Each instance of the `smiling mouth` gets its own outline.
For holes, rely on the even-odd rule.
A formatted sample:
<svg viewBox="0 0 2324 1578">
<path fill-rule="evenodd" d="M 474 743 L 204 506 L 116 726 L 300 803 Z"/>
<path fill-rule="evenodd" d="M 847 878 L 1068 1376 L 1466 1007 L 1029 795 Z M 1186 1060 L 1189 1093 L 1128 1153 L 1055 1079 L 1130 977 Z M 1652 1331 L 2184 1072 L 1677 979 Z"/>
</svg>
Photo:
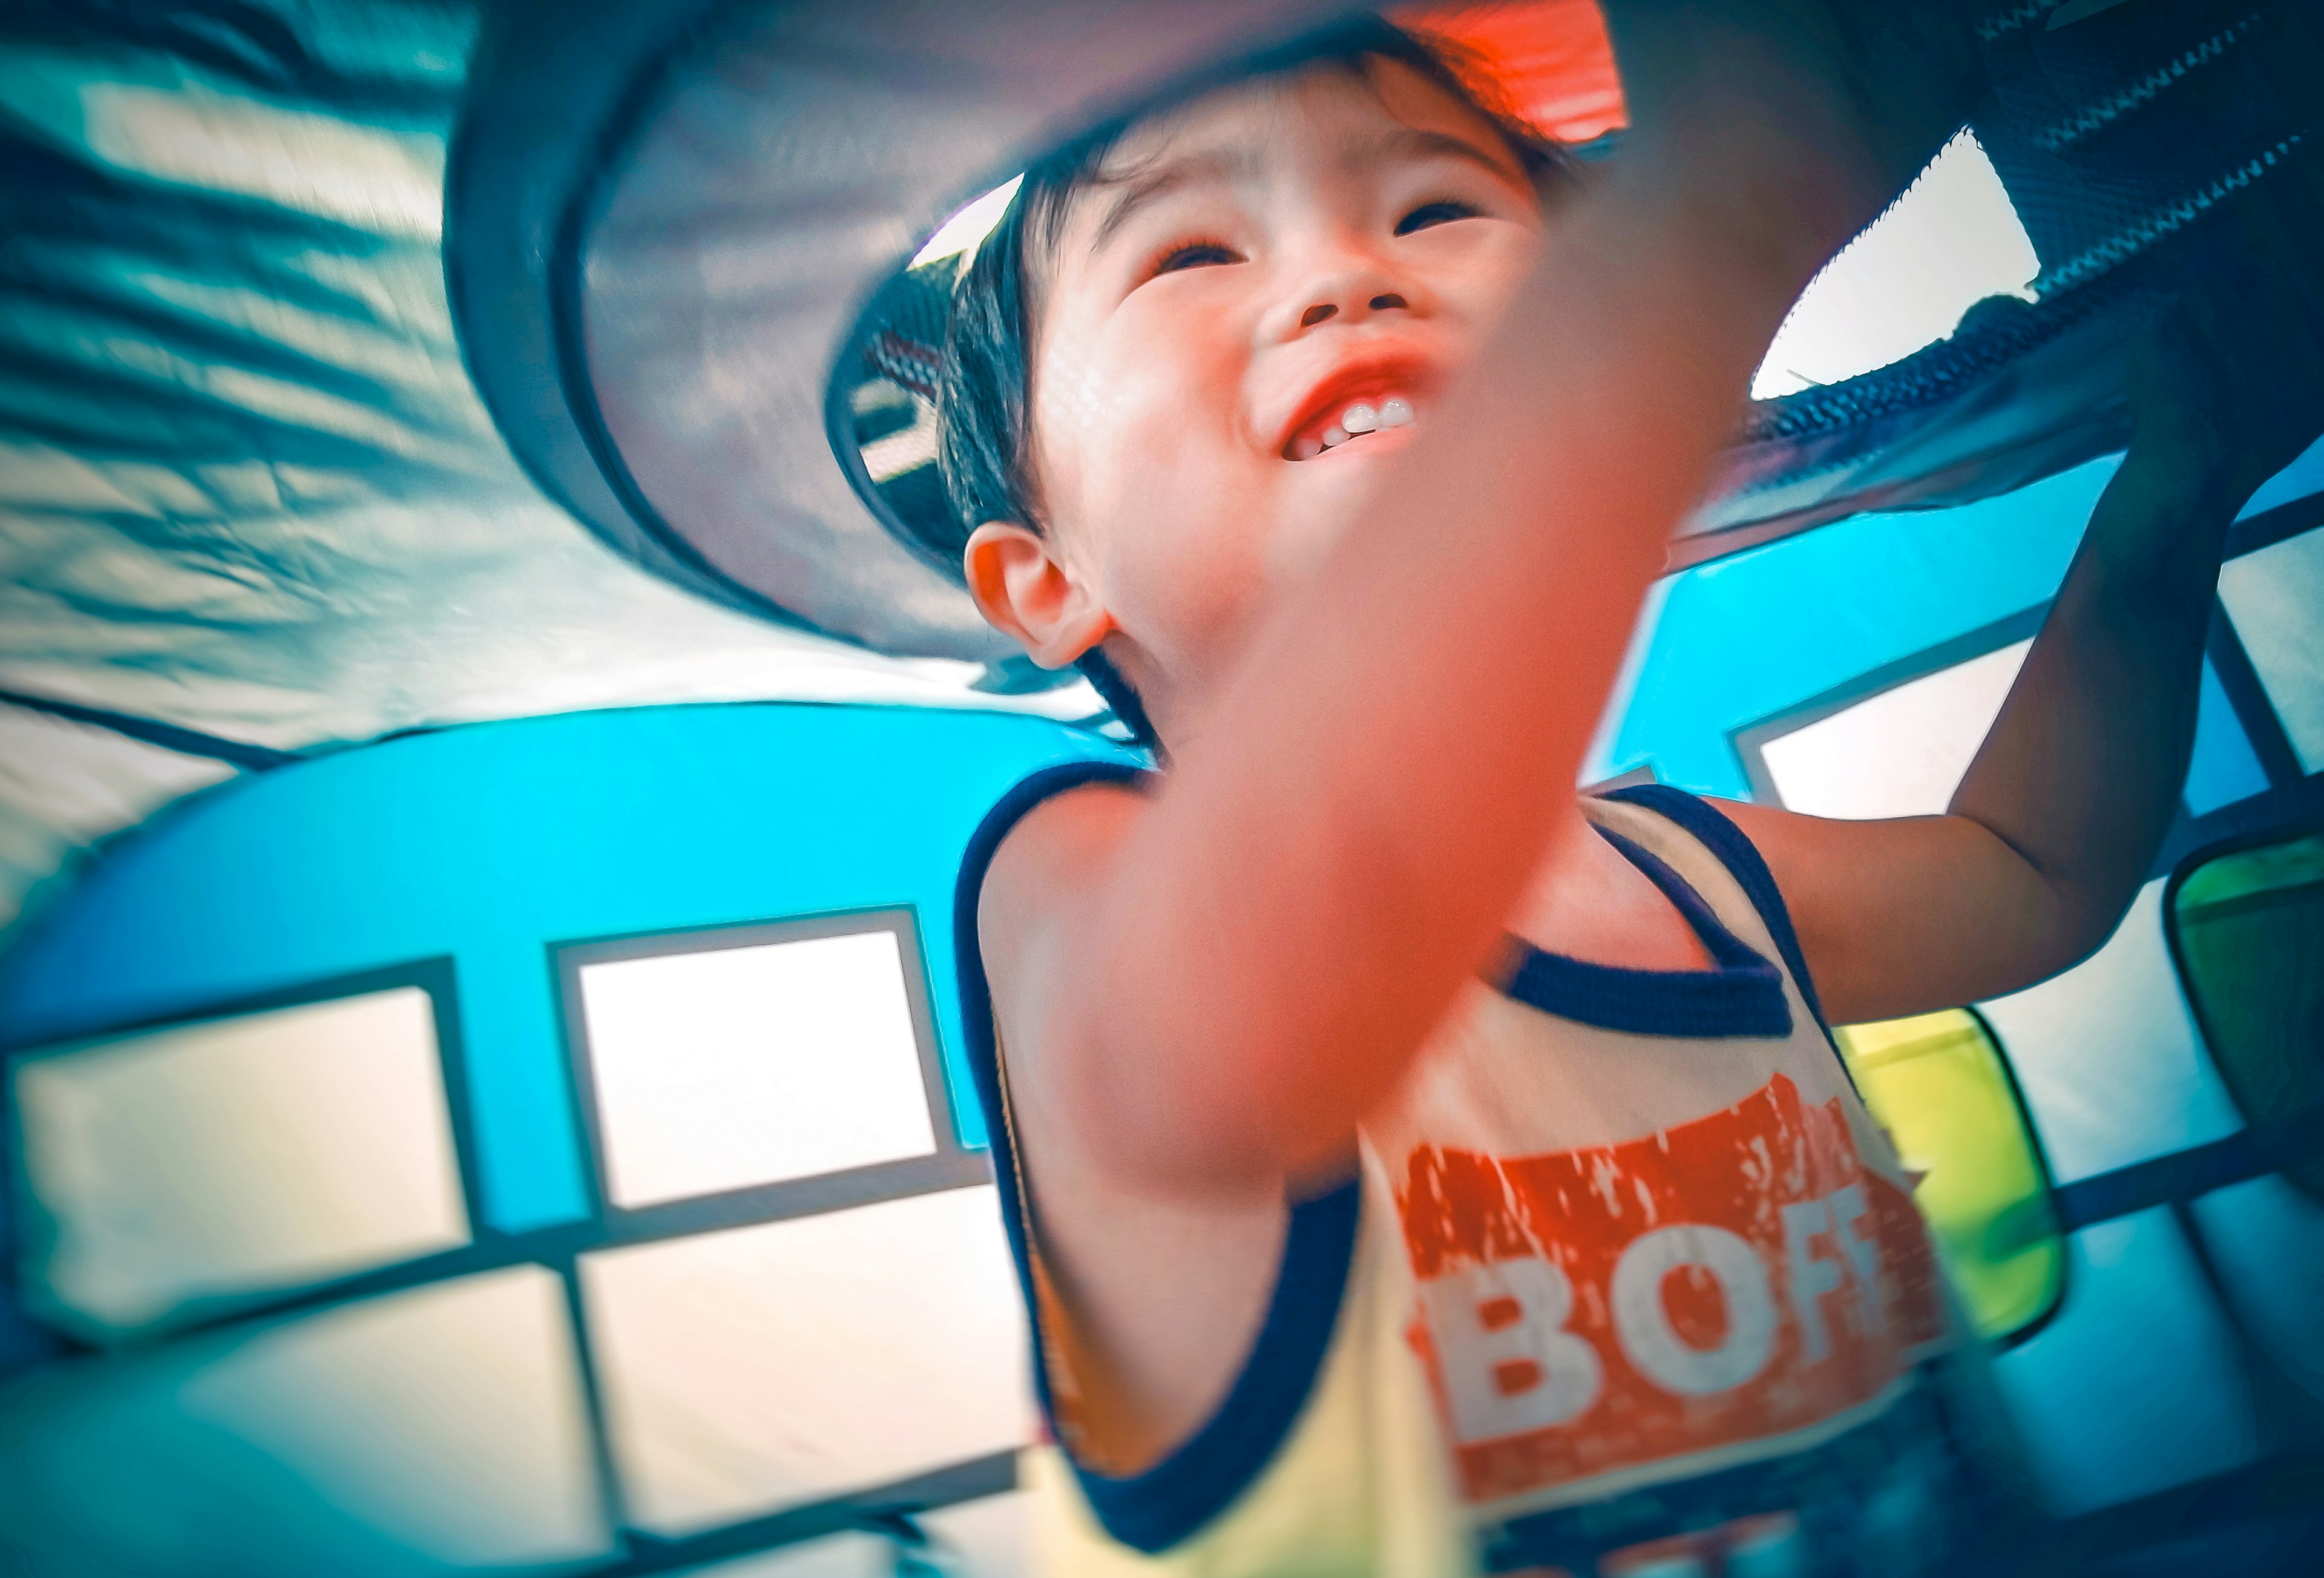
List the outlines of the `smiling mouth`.
<svg viewBox="0 0 2324 1578">
<path fill-rule="evenodd" d="M 1351 401 L 1344 407 L 1321 416 L 1295 434 L 1282 451 L 1284 457 L 1293 461 L 1305 461 L 1374 433 L 1411 425 L 1416 418 L 1414 404 L 1406 394 L 1391 394 L 1382 398 L 1366 398 Z"/>
</svg>

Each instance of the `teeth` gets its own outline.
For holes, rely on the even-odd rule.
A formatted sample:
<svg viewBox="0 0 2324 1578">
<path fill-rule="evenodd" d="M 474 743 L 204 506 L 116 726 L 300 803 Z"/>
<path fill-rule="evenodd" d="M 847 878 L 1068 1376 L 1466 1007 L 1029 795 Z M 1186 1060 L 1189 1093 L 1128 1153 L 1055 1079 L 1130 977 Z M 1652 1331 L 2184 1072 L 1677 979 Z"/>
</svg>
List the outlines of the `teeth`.
<svg viewBox="0 0 2324 1578">
<path fill-rule="evenodd" d="M 1301 437 L 1293 439 L 1286 452 L 1293 460 L 1305 460 L 1347 442 L 1353 436 L 1409 425 L 1416 420 L 1414 407 L 1406 397 L 1392 396 L 1376 405 L 1365 400 L 1351 403 L 1335 423 L 1323 429 L 1319 438 Z"/>
</svg>

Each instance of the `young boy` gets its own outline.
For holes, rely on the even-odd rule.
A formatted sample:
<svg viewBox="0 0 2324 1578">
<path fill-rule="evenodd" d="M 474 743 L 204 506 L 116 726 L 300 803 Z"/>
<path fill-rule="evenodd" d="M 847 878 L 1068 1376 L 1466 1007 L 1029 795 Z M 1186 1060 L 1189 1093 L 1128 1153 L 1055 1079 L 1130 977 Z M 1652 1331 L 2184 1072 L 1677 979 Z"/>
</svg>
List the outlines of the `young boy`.
<svg viewBox="0 0 2324 1578">
<path fill-rule="evenodd" d="M 1810 276 L 1960 123 L 1960 41 L 1917 7 L 1882 7 L 1879 38 L 1799 4 L 1641 6 L 1615 14 L 1635 129 L 1612 171 L 1591 183 L 1384 23 L 1127 127 L 1035 170 L 962 282 L 950 346 L 943 452 L 966 581 L 987 617 L 1047 666 L 1087 662 L 1149 721 L 1167 771 L 1065 770 L 1022 785 L 988 820 L 962 875 L 964 982 L 1056 1451 L 1028 1459 L 1047 1564 L 1057 1573 L 1926 1573 L 1963 1561 L 1957 1424 L 1924 1375 L 1946 1333 L 1941 1289 L 1902 1168 L 1851 1092 L 1822 1026 L 1928 1010 L 2016 990 L 2087 955 L 2120 918 L 2167 824 L 2187 760 L 2212 577 L 2236 505 L 2323 424 L 2319 346 L 2278 328 L 2255 401 L 2236 410 L 2194 313 L 2160 337 L 2137 435 L 2010 699 L 1946 817 L 1836 823 L 1650 789 L 1578 802 L 1569 789 L 1666 539 L 1702 491 L 1773 330 Z"/>
</svg>

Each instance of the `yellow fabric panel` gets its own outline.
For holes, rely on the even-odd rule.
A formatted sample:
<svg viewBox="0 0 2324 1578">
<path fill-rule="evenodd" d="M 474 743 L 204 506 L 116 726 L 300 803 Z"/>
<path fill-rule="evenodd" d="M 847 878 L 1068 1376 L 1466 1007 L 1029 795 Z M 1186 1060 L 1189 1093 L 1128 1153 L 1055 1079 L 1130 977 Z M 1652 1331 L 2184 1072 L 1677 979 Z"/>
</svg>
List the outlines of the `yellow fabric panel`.
<svg viewBox="0 0 2324 1578">
<path fill-rule="evenodd" d="M 1915 1203 L 1928 1221 L 1954 1285 L 1980 1337 L 2005 1337 L 2045 1315 L 2059 1296 L 2064 1256 L 2037 1154 L 1997 1051 L 1981 1020 L 1967 1010 L 1956 1009 L 1905 1019 L 1837 1028 L 1834 1032 L 1871 1112 L 1889 1130 L 1907 1170 L 1923 1176 L 1914 1191 Z"/>
</svg>

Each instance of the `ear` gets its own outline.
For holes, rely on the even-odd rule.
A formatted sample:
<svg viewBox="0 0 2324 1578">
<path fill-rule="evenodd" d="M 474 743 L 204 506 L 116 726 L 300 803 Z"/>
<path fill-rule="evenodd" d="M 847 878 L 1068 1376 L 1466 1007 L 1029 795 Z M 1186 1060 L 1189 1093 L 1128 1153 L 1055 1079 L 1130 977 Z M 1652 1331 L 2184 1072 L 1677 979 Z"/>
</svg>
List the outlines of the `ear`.
<svg viewBox="0 0 2324 1578">
<path fill-rule="evenodd" d="M 1049 543 L 1027 528 L 1011 522 L 989 521 L 975 529 L 964 549 L 964 567 L 969 591 L 987 622 L 1018 641 L 1038 665 L 1053 669 L 1065 668 L 1094 646 L 1115 627 L 1110 613 L 1053 554 Z"/>
</svg>

